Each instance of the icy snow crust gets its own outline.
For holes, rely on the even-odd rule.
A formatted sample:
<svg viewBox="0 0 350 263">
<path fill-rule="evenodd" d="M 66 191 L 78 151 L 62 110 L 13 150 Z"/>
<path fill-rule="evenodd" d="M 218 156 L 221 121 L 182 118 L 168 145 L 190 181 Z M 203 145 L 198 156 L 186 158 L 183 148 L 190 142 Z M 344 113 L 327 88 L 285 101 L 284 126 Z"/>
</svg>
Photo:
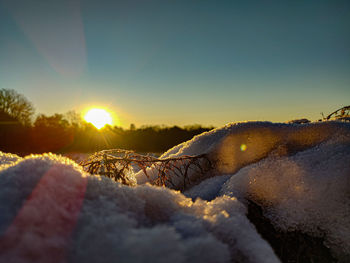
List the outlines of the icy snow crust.
<svg viewBox="0 0 350 263">
<path fill-rule="evenodd" d="M 186 196 L 193 198 L 199 197 L 207 200 L 211 200 L 222 195 L 234 196 L 245 204 L 248 199 L 264 207 L 264 215 L 278 228 L 284 231 L 298 230 L 316 237 L 325 237 L 325 246 L 330 247 L 335 257 L 342 262 L 350 262 L 350 123 L 332 121 L 327 122 L 304 124 L 287 124 L 264 122 L 251 122 L 231 124 L 200 135 L 169 150 L 162 157 L 171 157 L 207 153 L 216 165 L 216 170 L 205 176 L 204 180 L 197 180 L 198 184 L 185 192 Z M 143 180 L 142 174 L 136 174 L 138 180 Z M 195 179 L 201 175 L 195 174 L 190 174 Z"/>
<path fill-rule="evenodd" d="M 248 199 L 254 201 L 265 208 L 265 215 L 279 228 L 285 231 L 299 230 L 317 237 L 324 237 L 326 246 L 331 248 L 336 257 L 343 262 L 350 262 L 350 142 L 348 137 L 347 140 L 333 140 L 321 144 L 311 149 L 300 152 L 293 156 L 276 158 L 270 157 L 242 169 L 228 180 L 221 189 L 221 194 L 239 197 L 244 200 Z"/>
<path fill-rule="evenodd" d="M 133 187 L 124 186 L 103 177 L 88 175 L 76 164 L 68 159 L 54 155 L 39 155 L 22 158 L 14 158 L 1 152 L 1 159 L 7 163 L 0 171 L 0 234 L 0 262 L 232 262 L 279 262 L 270 247 L 257 233 L 254 227 L 247 219 L 245 206 L 234 197 L 223 196 L 209 202 L 198 199 L 194 202 L 179 192 L 149 185 Z"/>
<path fill-rule="evenodd" d="M 350 253 L 350 127 L 348 123 L 334 122 L 303 124 L 277 124 L 266 122 L 248 122 L 232 124 L 200 135 L 169 150 L 162 157 L 203 154 L 208 154 L 216 169 L 205 175 L 189 174 L 198 180 L 184 193 L 161 187 L 140 184 L 147 181 L 141 172 L 134 174 L 139 184 L 135 187 L 124 186 L 109 179 L 85 173 L 80 166 L 66 158 L 51 154 L 30 156 L 24 158 L 4 153 L 0 153 L 0 262 L 279 262 L 269 244 L 261 238 L 246 216 L 246 201 L 251 200 L 263 207 L 265 215 L 278 228 L 284 231 L 297 230 L 316 236 L 322 236 L 339 261 L 348 262 Z"/>
</svg>

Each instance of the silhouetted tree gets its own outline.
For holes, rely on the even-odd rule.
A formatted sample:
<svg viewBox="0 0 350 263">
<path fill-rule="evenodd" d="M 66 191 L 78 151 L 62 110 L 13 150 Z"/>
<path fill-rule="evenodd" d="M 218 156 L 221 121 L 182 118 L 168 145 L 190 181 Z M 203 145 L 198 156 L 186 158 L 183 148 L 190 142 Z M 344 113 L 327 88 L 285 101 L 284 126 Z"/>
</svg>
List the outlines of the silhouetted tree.
<svg viewBox="0 0 350 263">
<path fill-rule="evenodd" d="M 6 114 L 15 120 L 28 127 L 31 123 L 31 119 L 34 113 L 34 108 L 31 102 L 28 101 L 23 95 L 18 93 L 14 90 L 0 89 L 0 111 L 2 115 L 6 115 Z"/>
<path fill-rule="evenodd" d="M 28 144 L 30 131 L 31 127 L 31 118 L 34 112 L 34 109 L 31 103 L 22 95 L 13 90 L 1 89 L 0 90 L 0 150 L 19 154 L 23 154 L 27 153 L 30 149 Z"/>
<path fill-rule="evenodd" d="M 36 119 L 33 129 L 32 134 L 32 139 L 33 147 L 37 152 L 58 151 L 62 151 L 66 147 L 73 142 L 74 132 L 74 128 L 70 124 L 66 118 L 61 114 L 55 114 L 51 116 L 40 114 Z"/>
<path fill-rule="evenodd" d="M 73 110 L 72 111 L 68 111 L 65 115 L 64 113 L 64 117 L 69 123 L 69 125 L 74 126 L 76 128 L 81 128 L 83 126 L 84 122 L 81 115 Z"/>
<path fill-rule="evenodd" d="M 162 152 L 182 142 L 190 139 L 195 135 L 211 129 L 197 125 L 187 126 L 183 128 L 176 126 L 171 127 L 154 125 L 155 126 L 142 126 L 138 128 L 132 123 L 129 129 L 124 129 L 120 127 L 112 127 L 108 125 L 99 130 L 91 124 L 83 121 L 80 115 L 73 111 L 63 114 L 55 114 L 51 116 L 47 116 L 42 114 L 38 115 L 33 125 L 31 121 L 34 111 L 32 104 L 22 95 L 13 90 L 0 89 L 0 150 L 3 151 L 16 153 L 23 155 L 30 153 L 54 152 L 58 153 L 73 152 L 91 152 L 105 149 L 120 148 L 134 150 L 140 152 Z"/>
</svg>

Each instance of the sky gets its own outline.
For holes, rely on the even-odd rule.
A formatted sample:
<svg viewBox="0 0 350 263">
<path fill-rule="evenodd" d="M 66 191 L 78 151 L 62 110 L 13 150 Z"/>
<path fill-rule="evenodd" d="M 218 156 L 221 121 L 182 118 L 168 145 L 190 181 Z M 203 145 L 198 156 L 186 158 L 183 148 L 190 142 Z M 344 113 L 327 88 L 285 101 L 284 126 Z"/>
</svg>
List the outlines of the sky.
<svg viewBox="0 0 350 263">
<path fill-rule="evenodd" d="M 22 94 L 35 105 L 36 113 L 48 114 L 63 113 L 72 110 L 80 112 L 92 107 L 104 107 L 115 113 L 116 124 L 127 128 L 133 122 L 136 126 L 157 124 L 174 125 L 185 125 L 196 124 L 220 126 L 229 122 L 250 120 L 285 121 L 306 117 L 313 121 L 321 118 L 321 112 L 327 114 L 350 103 L 350 1 L 334 0 L 296 1 L 253 1 L 161 0 L 157 1 L 59 0 L 32 1 L 20 0 L 0 0 L 0 88 L 13 89 Z"/>
</svg>

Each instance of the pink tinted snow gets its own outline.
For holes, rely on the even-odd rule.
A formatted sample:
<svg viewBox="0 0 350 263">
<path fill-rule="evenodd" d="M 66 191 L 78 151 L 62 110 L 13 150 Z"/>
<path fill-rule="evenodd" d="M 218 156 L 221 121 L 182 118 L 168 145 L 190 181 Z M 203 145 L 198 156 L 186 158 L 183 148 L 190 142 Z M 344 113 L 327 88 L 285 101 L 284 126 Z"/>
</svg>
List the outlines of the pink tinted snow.
<svg viewBox="0 0 350 263">
<path fill-rule="evenodd" d="M 13 221 L 0 240 L 0 247 L 1 261 L 14 262 L 65 262 L 67 251 L 70 245 L 70 238 L 76 225 L 77 221 L 82 205 L 87 182 L 87 177 L 75 176 L 62 176 L 60 171 L 64 172 L 61 165 L 54 164 L 41 178 L 17 214 Z"/>
</svg>

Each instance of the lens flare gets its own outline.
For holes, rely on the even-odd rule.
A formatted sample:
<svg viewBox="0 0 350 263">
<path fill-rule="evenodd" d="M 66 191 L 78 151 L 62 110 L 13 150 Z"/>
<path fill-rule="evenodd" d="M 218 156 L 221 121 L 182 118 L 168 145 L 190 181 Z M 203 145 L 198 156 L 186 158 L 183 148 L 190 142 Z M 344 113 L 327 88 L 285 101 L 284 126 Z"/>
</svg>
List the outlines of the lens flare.
<svg viewBox="0 0 350 263">
<path fill-rule="evenodd" d="M 246 144 L 242 144 L 240 145 L 240 149 L 242 152 L 246 151 L 247 147 L 247 145 Z"/>
<path fill-rule="evenodd" d="M 112 125 L 113 122 L 110 113 L 103 109 L 102 109 L 95 108 L 90 110 L 85 114 L 84 119 L 88 122 L 95 126 L 97 129 L 101 129 L 102 128 L 106 125 Z"/>
</svg>

